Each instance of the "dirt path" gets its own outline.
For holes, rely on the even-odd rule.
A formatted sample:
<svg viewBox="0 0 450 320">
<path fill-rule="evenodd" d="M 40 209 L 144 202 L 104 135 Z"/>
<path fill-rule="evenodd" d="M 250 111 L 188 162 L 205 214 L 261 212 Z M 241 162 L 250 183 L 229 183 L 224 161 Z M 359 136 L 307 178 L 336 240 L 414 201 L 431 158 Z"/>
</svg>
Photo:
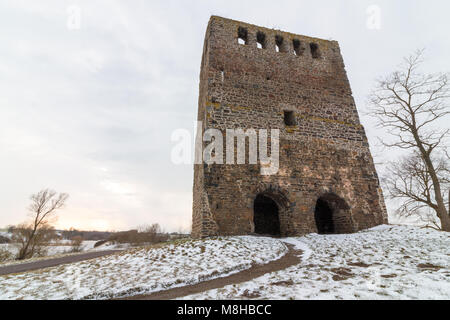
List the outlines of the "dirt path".
<svg viewBox="0 0 450 320">
<path fill-rule="evenodd" d="M 265 274 L 285 269 L 300 262 L 302 251 L 294 249 L 294 246 L 286 243 L 289 250 L 288 253 L 281 258 L 263 265 L 254 265 L 249 269 L 237 273 L 226 277 L 213 279 L 192 285 L 170 289 L 149 294 L 133 296 L 122 299 L 124 300 L 166 300 L 178 298 L 214 289 L 221 288 L 227 285 L 235 284 L 245 282 L 261 276 Z"/>
<path fill-rule="evenodd" d="M 88 260 L 112 254 L 123 250 L 106 250 L 104 251 L 98 251 L 85 253 L 57 258 L 41 260 L 36 261 L 32 262 L 19 264 L 11 265 L 0 267 L 0 275 L 4 275 L 9 274 L 18 273 L 40 269 L 56 266 L 63 264 L 67 264 L 81 261 Z"/>
</svg>

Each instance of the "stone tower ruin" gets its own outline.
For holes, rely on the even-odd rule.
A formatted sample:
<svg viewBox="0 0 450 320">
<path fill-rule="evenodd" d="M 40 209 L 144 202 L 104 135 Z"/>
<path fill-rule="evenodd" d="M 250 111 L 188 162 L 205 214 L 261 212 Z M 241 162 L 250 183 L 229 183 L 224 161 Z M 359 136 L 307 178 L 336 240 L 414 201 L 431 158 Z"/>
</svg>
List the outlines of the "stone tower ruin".
<svg viewBox="0 0 450 320">
<path fill-rule="evenodd" d="M 268 234 L 278 236 L 295 236 L 313 232 L 326 233 L 350 233 L 388 222 L 382 193 L 364 129 L 360 122 L 345 69 L 338 42 L 309 37 L 265 28 L 212 15 L 208 25 L 205 38 L 201 68 L 198 119 L 202 124 L 200 140 L 204 131 L 209 128 L 220 129 L 226 137 L 226 129 L 279 129 L 279 171 L 273 175 L 260 175 L 261 163 L 236 165 L 203 163 L 194 165 L 193 212 L 192 236 L 197 238 L 219 235 Z"/>
</svg>

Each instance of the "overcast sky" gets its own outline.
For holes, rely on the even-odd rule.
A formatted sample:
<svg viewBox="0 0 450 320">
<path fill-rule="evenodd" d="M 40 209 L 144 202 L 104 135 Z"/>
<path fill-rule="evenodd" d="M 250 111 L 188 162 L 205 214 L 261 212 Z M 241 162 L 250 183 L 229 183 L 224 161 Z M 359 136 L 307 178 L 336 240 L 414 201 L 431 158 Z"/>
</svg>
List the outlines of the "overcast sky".
<svg viewBox="0 0 450 320">
<path fill-rule="evenodd" d="M 197 113 L 198 85 L 203 40 L 209 17 L 213 14 L 285 31 L 339 41 L 359 112 L 366 108 L 366 98 L 375 78 L 391 71 L 401 62 L 401 58 L 418 48 L 426 47 L 427 67 L 430 71 L 450 70 L 449 12 L 450 1 L 262 1 L 169 1 L 74 1 L 36 1 L 0 0 L 0 227 L 21 222 L 26 218 L 29 195 L 47 187 L 70 194 L 67 208 L 60 213 L 57 227 L 108 230 L 122 230 L 155 222 L 172 231 L 189 228 L 191 220 L 193 168 L 187 165 L 177 166 L 170 162 L 171 134 L 177 128 L 192 129 Z M 382 154 L 376 148 L 376 135 L 382 133 L 374 129 L 370 118 L 361 114 L 376 161 L 383 161 Z M 368 8 L 373 4 L 382 11 L 380 29 L 367 28 Z M 78 8 L 81 16 L 79 28 L 75 20 Z"/>
</svg>

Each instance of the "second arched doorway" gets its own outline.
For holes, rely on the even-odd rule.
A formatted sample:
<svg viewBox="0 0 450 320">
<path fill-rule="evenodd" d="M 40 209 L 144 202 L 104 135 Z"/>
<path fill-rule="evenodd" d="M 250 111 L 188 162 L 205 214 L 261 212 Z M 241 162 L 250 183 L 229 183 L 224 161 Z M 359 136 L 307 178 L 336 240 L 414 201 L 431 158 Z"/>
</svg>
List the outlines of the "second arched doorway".
<svg viewBox="0 0 450 320">
<path fill-rule="evenodd" d="M 353 232 L 353 225 L 351 217 L 350 208 L 345 200 L 333 193 L 328 193 L 323 195 L 317 199 L 314 214 L 317 230 L 319 234 L 336 234 L 349 233 Z"/>
<path fill-rule="evenodd" d="M 258 194 L 254 201 L 254 223 L 255 233 L 263 235 L 277 236 L 281 235 L 280 223 L 279 212 L 279 208 L 277 203 L 270 197 L 264 194 Z"/>
</svg>

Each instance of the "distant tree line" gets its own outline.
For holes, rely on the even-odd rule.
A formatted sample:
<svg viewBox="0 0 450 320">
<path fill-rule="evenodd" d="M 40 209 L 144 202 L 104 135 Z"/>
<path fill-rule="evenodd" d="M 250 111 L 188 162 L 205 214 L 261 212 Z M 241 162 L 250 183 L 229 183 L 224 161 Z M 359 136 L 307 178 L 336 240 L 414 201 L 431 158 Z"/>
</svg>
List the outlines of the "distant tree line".
<svg viewBox="0 0 450 320">
<path fill-rule="evenodd" d="M 81 231 L 72 228 L 72 229 L 68 230 L 64 230 L 60 232 L 63 239 L 66 239 L 71 240 L 75 237 L 80 237 L 84 240 L 98 241 L 101 240 L 107 239 L 113 234 L 115 234 L 113 232 L 93 231 Z"/>
<path fill-rule="evenodd" d="M 144 226 L 137 230 L 133 230 L 122 232 L 117 232 L 109 236 L 108 241 L 119 243 L 129 243 L 137 245 L 142 244 L 152 244 L 166 241 L 170 238 L 169 233 L 163 232 L 159 224 L 153 224 L 149 226 Z"/>
</svg>

